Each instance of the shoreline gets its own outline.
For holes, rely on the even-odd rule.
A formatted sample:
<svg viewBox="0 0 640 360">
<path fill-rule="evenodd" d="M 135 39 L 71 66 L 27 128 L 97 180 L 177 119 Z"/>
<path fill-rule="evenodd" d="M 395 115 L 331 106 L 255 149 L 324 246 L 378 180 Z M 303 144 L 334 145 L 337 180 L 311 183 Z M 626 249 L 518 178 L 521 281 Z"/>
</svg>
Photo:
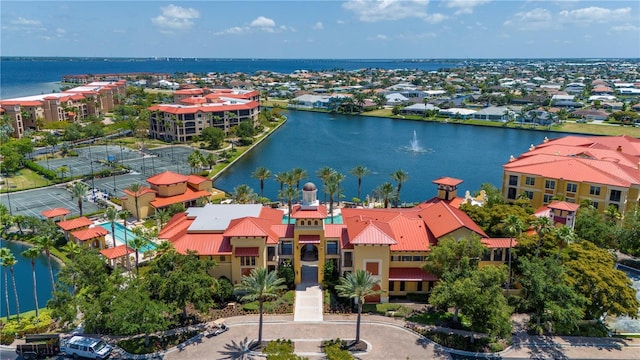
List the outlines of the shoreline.
<svg viewBox="0 0 640 360">
<path fill-rule="evenodd" d="M 15 243 L 20 245 L 29 247 L 30 248 L 35 246 L 35 245 L 26 241 L 22 240 L 15 240 L 7 239 L 3 238 L 2 240 L 8 242 Z M 51 254 L 51 259 L 57 263 L 60 267 L 61 268 L 66 266 L 66 265 L 61 259 L 57 257 L 53 254 Z M 46 257 L 45 253 L 42 254 Z M 57 270 L 60 271 L 60 269 Z"/>
</svg>

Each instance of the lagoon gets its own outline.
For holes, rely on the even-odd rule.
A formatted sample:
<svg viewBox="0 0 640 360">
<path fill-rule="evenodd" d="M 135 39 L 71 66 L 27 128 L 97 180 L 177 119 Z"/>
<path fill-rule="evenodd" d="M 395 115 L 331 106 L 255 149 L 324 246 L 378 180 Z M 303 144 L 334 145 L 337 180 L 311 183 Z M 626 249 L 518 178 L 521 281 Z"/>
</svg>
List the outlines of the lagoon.
<svg viewBox="0 0 640 360">
<path fill-rule="evenodd" d="M 308 180 L 318 185 L 318 199 L 324 199 L 321 182 L 314 172 L 324 166 L 329 166 L 346 175 L 343 185 L 344 200 L 350 201 L 356 195 L 357 179 L 349 174 L 349 170 L 358 165 L 364 165 L 373 172 L 362 180 L 362 199 L 385 181 L 393 182 L 389 175 L 399 168 L 408 173 L 408 179 L 401 189 L 401 202 L 420 202 L 436 195 L 436 187 L 431 181 L 443 176 L 455 177 L 464 181 L 459 187 L 458 195 L 462 197 L 467 189 L 472 194 L 479 189 L 482 183 L 489 183 L 501 188 L 502 165 L 509 160 L 510 155 L 517 156 L 527 151 L 531 144 L 540 144 L 546 136 L 550 139 L 567 135 L 553 132 L 465 125 L 457 123 L 442 123 L 300 111 L 285 111 L 288 120 L 284 125 L 216 179 L 214 187 L 230 192 L 239 184 L 247 184 L 259 193 L 259 181 L 251 177 L 251 173 L 259 166 L 264 166 L 274 174 L 297 167 L 305 169 L 309 176 Z M 273 178 L 265 182 L 265 196 L 276 201 L 279 185 Z"/>
</svg>

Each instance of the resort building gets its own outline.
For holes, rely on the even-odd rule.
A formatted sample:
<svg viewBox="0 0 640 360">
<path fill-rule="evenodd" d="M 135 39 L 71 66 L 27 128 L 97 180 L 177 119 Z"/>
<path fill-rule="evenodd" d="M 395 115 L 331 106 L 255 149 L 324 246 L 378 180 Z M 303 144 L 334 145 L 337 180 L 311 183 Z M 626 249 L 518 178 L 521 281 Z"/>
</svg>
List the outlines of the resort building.
<svg viewBox="0 0 640 360">
<path fill-rule="evenodd" d="M 135 193 L 128 189 L 124 190 L 125 196 L 121 198 L 123 210 L 129 210 L 133 217 L 143 219 L 154 214 L 157 209 L 162 209 L 174 204 L 181 204 L 186 207 L 195 206 L 198 199 L 204 198 L 208 200 L 219 199 L 223 199 L 225 195 L 222 191 L 214 189 L 212 185 L 212 180 L 201 176 L 193 175 L 184 175 L 169 171 L 167 171 L 148 178 L 149 187 L 142 186 Z"/>
<path fill-rule="evenodd" d="M 99 249 L 103 249 L 107 247 L 105 237 L 110 231 L 98 226 L 93 226 L 95 222 L 84 216 L 72 219 L 58 222 L 56 224 L 64 233 L 68 241 L 72 241 L 79 245 L 91 248 Z"/>
<path fill-rule="evenodd" d="M 26 129 L 37 129 L 44 124 L 63 121 L 70 122 L 81 120 L 91 115 L 96 116 L 103 113 L 112 111 L 117 103 L 125 96 L 126 81 L 121 80 L 110 82 L 94 82 L 62 92 L 29 96 L 4 100 L 0 100 L 0 106 L 11 120 L 15 138 L 20 138 Z"/>
<path fill-rule="evenodd" d="M 510 239 L 491 239 L 463 212 L 456 207 L 463 199 L 456 197 L 457 187 L 462 181 L 450 178 L 442 178 L 434 181 L 438 186 L 438 196 L 410 209 L 399 208 L 387 209 L 342 208 L 342 224 L 329 224 L 325 221 L 331 217 L 325 205 L 318 203 L 316 186 L 312 183 L 304 183 L 301 202 L 293 207 L 290 216 L 285 217 L 283 211 L 260 205 L 243 205 L 239 204 L 219 205 L 208 204 L 203 207 L 193 207 L 175 215 L 159 233 L 159 239 L 170 241 L 179 253 L 194 251 L 202 257 L 214 260 L 217 265 L 212 269 L 211 276 L 229 278 L 235 285 L 254 268 L 263 267 L 273 271 L 282 266 L 293 267 L 296 283 L 321 283 L 324 277 L 326 263 L 331 262 L 340 275 L 362 269 L 366 270 L 379 280 L 384 293 L 368 301 L 387 302 L 390 296 L 404 296 L 411 293 L 427 294 L 439 278 L 421 269 L 430 250 L 443 238 L 450 237 L 458 240 L 474 236 L 480 237 L 487 246 L 487 252 L 479 264 L 504 264 L 508 259 Z"/>
<path fill-rule="evenodd" d="M 238 125 L 242 122 L 250 122 L 253 126 L 257 126 L 260 107 L 258 91 L 234 89 L 208 89 L 195 88 L 174 91 L 174 104 L 161 104 L 150 107 L 149 128 L 149 134 L 152 138 L 170 142 L 186 142 L 201 134 L 203 129 L 209 127 L 216 127 L 228 132 L 230 128 Z"/>
<path fill-rule="evenodd" d="M 507 200 L 513 202 L 519 195 L 524 194 L 529 198 L 536 209 L 557 200 L 561 200 L 569 203 L 578 204 L 585 200 L 591 201 L 592 205 L 602 212 L 610 206 L 616 207 L 622 214 L 637 209 L 640 198 L 640 139 L 624 136 L 582 137 L 577 136 L 568 136 L 548 141 L 536 146 L 532 145 L 529 151 L 503 165 L 503 173 L 502 192 Z"/>
</svg>

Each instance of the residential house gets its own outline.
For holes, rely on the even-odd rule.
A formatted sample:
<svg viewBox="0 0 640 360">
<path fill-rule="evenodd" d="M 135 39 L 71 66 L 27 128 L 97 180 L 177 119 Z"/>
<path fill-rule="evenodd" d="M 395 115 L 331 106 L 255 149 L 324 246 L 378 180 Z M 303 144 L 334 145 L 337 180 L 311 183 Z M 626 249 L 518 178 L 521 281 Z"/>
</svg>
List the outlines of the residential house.
<svg viewBox="0 0 640 360">
<path fill-rule="evenodd" d="M 498 107 L 490 106 L 477 111 L 471 115 L 473 119 L 478 120 L 497 121 L 502 122 L 506 122 L 514 119 L 515 115 L 514 111 L 507 107 Z"/>
</svg>

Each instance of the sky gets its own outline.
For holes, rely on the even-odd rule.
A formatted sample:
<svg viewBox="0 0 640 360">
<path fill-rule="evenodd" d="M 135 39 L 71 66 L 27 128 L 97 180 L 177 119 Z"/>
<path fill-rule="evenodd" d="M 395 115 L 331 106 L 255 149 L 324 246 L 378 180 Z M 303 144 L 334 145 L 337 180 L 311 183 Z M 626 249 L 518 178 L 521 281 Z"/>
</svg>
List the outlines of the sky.
<svg viewBox="0 0 640 360">
<path fill-rule="evenodd" d="M 395 59 L 468 58 L 640 58 L 640 1 L 564 1 L 436 0 L 260 1 L 43 1 L 2 1 L 0 5 L 0 56 L 126 57 L 251 58 Z"/>
</svg>

